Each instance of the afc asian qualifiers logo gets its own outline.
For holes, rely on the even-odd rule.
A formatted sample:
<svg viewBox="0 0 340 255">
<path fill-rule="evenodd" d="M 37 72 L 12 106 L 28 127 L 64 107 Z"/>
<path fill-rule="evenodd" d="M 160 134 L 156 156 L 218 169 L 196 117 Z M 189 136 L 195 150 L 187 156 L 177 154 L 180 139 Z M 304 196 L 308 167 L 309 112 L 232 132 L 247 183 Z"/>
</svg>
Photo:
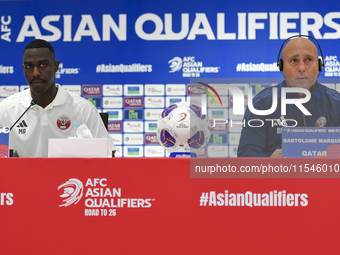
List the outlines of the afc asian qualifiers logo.
<svg viewBox="0 0 340 255">
<path fill-rule="evenodd" d="M 64 193 L 61 195 L 59 196 L 64 199 L 63 200 L 64 204 L 59 205 L 59 207 L 66 207 L 72 204 L 76 205 L 79 202 L 83 195 L 83 183 L 77 179 L 70 179 L 70 180 L 66 182 L 58 187 L 58 190 L 62 188 L 64 189 Z"/>
<path fill-rule="evenodd" d="M 174 57 L 174 58 L 167 62 L 170 64 L 170 69 L 172 70 L 168 71 L 171 73 L 179 71 L 182 67 L 182 59 L 178 57 Z"/>
</svg>

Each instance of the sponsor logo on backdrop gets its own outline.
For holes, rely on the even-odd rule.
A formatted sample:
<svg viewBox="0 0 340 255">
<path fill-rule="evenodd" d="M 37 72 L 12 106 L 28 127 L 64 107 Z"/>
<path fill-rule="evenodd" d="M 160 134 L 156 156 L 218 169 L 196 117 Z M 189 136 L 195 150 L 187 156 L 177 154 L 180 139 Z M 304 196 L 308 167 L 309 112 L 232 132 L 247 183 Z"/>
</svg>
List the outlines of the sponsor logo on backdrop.
<svg viewBox="0 0 340 255">
<path fill-rule="evenodd" d="M 0 86 L 0 96 L 3 97 L 7 97 L 16 93 L 19 92 L 19 86 L 7 86 L 3 85 L 5 86 Z"/>
<path fill-rule="evenodd" d="M 206 148 L 208 148 L 208 156 L 211 157 L 228 157 L 228 146 L 214 146 L 216 145 L 212 146 L 210 145 Z"/>
<path fill-rule="evenodd" d="M 161 116 L 161 114 L 163 111 L 163 109 L 145 109 L 144 119 L 147 120 L 158 120 L 159 116 Z"/>
<path fill-rule="evenodd" d="M 145 144 L 150 145 L 150 144 L 154 144 L 159 145 L 159 140 L 158 142 L 157 135 L 155 134 L 145 134 Z"/>
<path fill-rule="evenodd" d="M 108 132 L 122 132 L 122 122 L 109 122 L 108 125 Z"/>
<path fill-rule="evenodd" d="M 102 94 L 102 86 L 100 85 L 83 85 L 82 88 L 82 92 L 83 96 L 101 96 Z"/>
<path fill-rule="evenodd" d="M 63 62 L 62 64 L 61 62 L 59 65 L 59 68 L 55 75 L 56 78 L 60 78 L 62 76 L 60 75 L 67 74 L 78 74 L 80 70 L 80 68 L 64 68 Z"/>
<path fill-rule="evenodd" d="M 140 148 L 127 148 L 127 156 L 139 156 L 140 152 Z"/>
<path fill-rule="evenodd" d="M 209 144 L 227 144 L 227 134 L 212 134 L 210 137 Z"/>
<path fill-rule="evenodd" d="M 142 145 L 143 143 L 143 134 L 124 134 L 124 144 L 131 145 Z"/>
<path fill-rule="evenodd" d="M 202 61 L 196 61 L 195 57 L 193 56 L 187 56 L 182 59 L 179 57 L 175 57 L 167 62 L 170 66 L 169 65 L 170 70 L 169 72 L 171 73 L 178 72 L 182 70 L 182 76 L 185 77 L 200 77 L 201 74 L 206 73 L 218 73 L 220 69 L 220 67 L 208 67 L 204 66 Z"/>
<path fill-rule="evenodd" d="M 0 74 L 13 74 L 14 72 L 14 67 L 12 66 L 6 66 L 0 65 Z"/>
<path fill-rule="evenodd" d="M 174 104 L 181 103 L 181 102 L 185 102 L 185 98 L 183 97 L 166 97 L 166 107 L 168 107 Z"/>
<path fill-rule="evenodd" d="M 106 108 L 122 108 L 123 104 L 123 100 L 122 97 L 103 97 L 103 103 L 104 103 L 103 107 Z"/>
<path fill-rule="evenodd" d="M 208 111 L 208 115 L 209 119 L 227 119 L 228 115 L 228 114 L 227 110 L 223 109 L 217 110 L 218 109 L 214 110 L 210 109 Z M 216 120 L 215 124 L 217 122 Z"/>
<path fill-rule="evenodd" d="M 229 146 L 229 157 L 237 157 L 238 146 Z"/>
<path fill-rule="evenodd" d="M 134 107 L 139 108 L 143 107 L 143 97 L 125 97 L 124 100 L 124 107 Z"/>
<path fill-rule="evenodd" d="M 62 85 L 62 87 L 69 91 L 78 95 L 81 96 L 81 85 Z"/>
<path fill-rule="evenodd" d="M 124 146 L 124 157 L 143 157 L 143 155 L 144 147 L 142 146 Z"/>
<path fill-rule="evenodd" d="M 182 84 L 167 84 L 166 87 L 166 95 L 185 95 L 186 93 L 186 85 Z"/>
<path fill-rule="evenodd" d="M 0 206 L 9 206 L 13 205 L 14 202 L 13 195 L 14 197 L 13 193 L 0 193 Z"/>
<path fill-rule="evenodd" d="M 143 111 L 142 109 L 138 110 L 137 109 L 131 110 L 129 110 L 125 109 L 124 112 L 124 119 L 127 120 L 142 120 L 143 118 Z"/>
<path fill-rule="evenodd" d="M 95 107 L 99 108 L 101 107 L 101 103 L 102 99 L 98 97 L 99 98 L 85 98 L 92 103 Z"/>
<path fill-rule="evenodd" d="M 145 132 L 156 132 L 157 126 L 157 122 L 145 122 Z"/>
<path fill-rule="evenodd" d="M 164 97 L 145 97 L 145 107 L 148 108 L 163 108 L 164 106 Z"/>
<path fill-rule="evenodd" d="M 115 145 L 121 145 L 123 142 L 122 138 L 122 134 L 110 134 L 111 139 L 112 138 Z"/>
<path fill-rule="evenodd" d="M 325 69 L 325 77 L 340 77 L 340 63 L 338 59 L 338 56 L 327 56 L 325 57 L 325 61 L 324 65 L 325 65 L 324 71 Z"/>
<path fill-rule="evenodd" d="M 239 133 L 229 133 L 229 144 L 238 145 L 239 143 L 240 138 L 241 134 Z"/>
<path fill-rule="evenodd" d="M 67 181 L 58 187 L 59 195 L 61 202 L 60 207 L 67 207 L 71 205 L 80 206 L 84 206 L 84 216 L 116 216 L 118 209 L 137 208 L 151 208 L 155 199 L 153 198 L 141 198 L 138 196 L 133 196 L 133 198 L 124 197 L 123 194 L 122 189 L 110 186 L 107 178 L 87 178 L 84 186 L 82 181 L 76 178 L 72 178 Z"/>
<path fill-rule="evenodd" d="M 145 146 L 145 157 L 164 157 L 164 152 L 165 150 L 160 146 Z"/>
<path fill-rule="evenodd" d="M 146 84 L 145 87 L 145 95 L 154 96 L 161 96 L 165 94 L 164 85 L 162 84 Z"/>
<path fill-rule="evenodd" d="M 151 64 L 147 64 L 136 63 L 128 65 L 120 64 L 116 65 L 112 64 L 101 64 L 97 65 L 96 69 L 96 73 L 145 73 L 143 72 L 151 73 L 152 71 L 152 66 Z"/>
<path fill-rule="evenodd" d="M 109 110 L 111 111 L 107 111 L 109 120 L 122 120 L 122 110 Z"/>
<path fill-rule="evenodd" d="M 142 96 L 143 94 L 143 85 L 135 84 L 128 84 L 130 85 L 125 84 L 124 87 L 124 95 L 127 96 Z"/>
<path fill-rule="evenodd" d="M 122 96 L 123 94 L 123 92 L 122 85 L 112 85 L 104 84 L 103 87 L 103 95 L 106 96 Z"/>
<path fill-rule="evenodd" d="M 187 87 L 187 91 L 188 95 L 201 95 L 206 93 L 204 91 L 199 88 L 203 86 L 199 85 L 188 85 Z"/>
<path fill-rule="evenodd" d="M 125 121 L 124 124 L 124 132 L 143 132 L 143 122 L 141 121 Z"/>
</svg>

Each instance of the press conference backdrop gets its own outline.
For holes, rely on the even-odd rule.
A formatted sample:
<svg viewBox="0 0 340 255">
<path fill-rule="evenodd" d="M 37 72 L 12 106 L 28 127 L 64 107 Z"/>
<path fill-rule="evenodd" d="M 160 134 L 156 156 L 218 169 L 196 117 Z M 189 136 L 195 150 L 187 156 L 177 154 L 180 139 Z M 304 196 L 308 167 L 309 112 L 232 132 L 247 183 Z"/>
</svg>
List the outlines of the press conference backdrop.
<svg viewBox="0 0 340 255">
<path fill-rule="evenodd" d="M 35 38 L 42 38 L 51 42 L 55 49 L 60 66 L 56 76 L 57 83 L 91 101 L 100 111 L 109 113 L 109 133 L 114 139 L 118 149 L 118 156 L 129 157 L 163 157 L 167 154 L 158 144 L 155 133 L 157 118 L 164 108 L 174 103 L 187 100 L 190 95 L 189 84 L 219 78 L 232 79 L 232 83 L 252 89 L 257 92 L 282 80 L 282 75 L 276 66 L 278 52 L 283 41 L 292 35 L 303 34 L 315 37 L 320 43 L 325 61 L 325 69 L 320 73 L 319 78 L 327 78 L 327 85 L 340 91 L 340 54 L 339 49 L 340 27 L 340 2 L 332 1 L 241 1 L 205 1 L 199 0 L 175 1 L 76 1 L 0 1 L 0 101 L 5 98 L 28 87 L 21 68 L 23 50 L 26 44 Z M 240 134 L 240 130 L 225 130 L 212 134 L 220 138 L 213 140 L 201 155 L 209 157 L 209 152 L 213 151 L 224 156 L 235 157 Z M 230 103 L 230 95 L 226 95 L 225 100 Z M 213 115 L 214 108 L 208 114 Z"/>
</svg>

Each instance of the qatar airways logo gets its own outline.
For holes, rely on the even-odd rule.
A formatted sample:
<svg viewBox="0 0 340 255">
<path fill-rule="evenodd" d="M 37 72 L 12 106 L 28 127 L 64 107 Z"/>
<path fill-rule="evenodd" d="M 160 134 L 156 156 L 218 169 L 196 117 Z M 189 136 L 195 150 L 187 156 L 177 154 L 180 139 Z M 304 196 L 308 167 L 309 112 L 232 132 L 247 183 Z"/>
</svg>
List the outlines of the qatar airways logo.
<svg viewBox="0 0 340 255">
<path fill-rule="evenodd" d="M 100 89 L 102 89 L 101 85 L 83 85 L 83 95 L 86 96 L 100 96 L 102 94 L 102 90 Z"/>
<path fill-rule="evenodd" d="M 143 98 L 141 97 L 126 97 L 124 100 L 124 107 L 143 107 Z"/>
<path fill-rule="evenodd" d="M 157 137 L 157 135 L 155 134 L 146 134 L 145 137 L 145 144 L 156 144 L 158 145 L 159 143 Z M 163 152 L 164 154 L 164 151 Z"/>
</svg>

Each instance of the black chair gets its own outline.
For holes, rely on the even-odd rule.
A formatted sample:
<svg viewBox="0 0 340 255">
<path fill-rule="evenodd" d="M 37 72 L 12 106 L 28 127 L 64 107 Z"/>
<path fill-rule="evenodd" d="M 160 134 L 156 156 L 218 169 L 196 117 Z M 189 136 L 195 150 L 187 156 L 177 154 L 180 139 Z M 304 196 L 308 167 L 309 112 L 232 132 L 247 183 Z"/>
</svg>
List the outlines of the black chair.
<svg viewBox="0 0 340 255">
<path fill-rule="evenodd" d="M 102 120 L 107 130 L 108 130 L 108 117 L 109 117 L 107 112 L 101 112 L 99 113 Z"/>
</svg>

